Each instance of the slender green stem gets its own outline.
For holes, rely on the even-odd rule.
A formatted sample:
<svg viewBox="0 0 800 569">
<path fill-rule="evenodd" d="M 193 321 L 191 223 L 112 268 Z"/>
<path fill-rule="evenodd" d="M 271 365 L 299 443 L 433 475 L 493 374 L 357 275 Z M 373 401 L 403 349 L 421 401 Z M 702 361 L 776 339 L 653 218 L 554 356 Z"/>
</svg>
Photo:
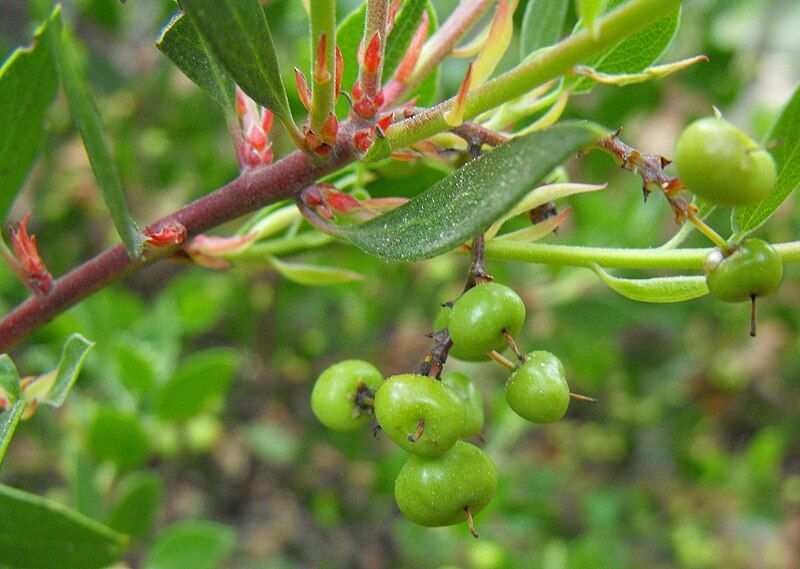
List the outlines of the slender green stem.
<svg viewBox="0 0 800 569">
<path fill-rule="evenodd" d="M 567 73 L 571 68 L 612 47 L 627 37 L 654 23 L 679 6 L 681 0 L 631 0 L 608 14 L 598 23 L 596 36 L 585 30 L 577 32 L 550 49 L 545 50 L 511 70 L 471 92 L 467 101 L 464 119 L 468 119 L 508 101 L 521 96 L 537 86 Z M 392 148 L 402 148 L 448 129 L 444 116 L 454 102 L 452 98 L 422 114 L 392 126 L 387 132 Z"/>
<path fill-rule="evenodd" d="M 611 248 L 525 243 L 506 241 L 489 241 L 485 247 L 485 255 L 487 259 L 500 260 L 508 260 L 564 266 L 590 267 L 595 263 L 606 268 L 640 269 L 647 270 L 679 270 L 702 271 L 704 258 L 712 249 L 708 248 L 674 249 L 653 248 L 647 249 Z M 800 240 L 772 246 L 784 262 L 800 262 Z"/>
<path fill-rule="evenodd" d="M 335 103 L 335 88 L 336 4 L 336 0 L 316 0 L 310 4 L 311 38 L 311 51 L 313 59 L 312 72 L 312 107 L 310 124 L 312 132 L 319 133 L 323 124 L 333 110 Z M 320 58 L 319 46 L 325 37 L 324 55 Z"/>
</svg>

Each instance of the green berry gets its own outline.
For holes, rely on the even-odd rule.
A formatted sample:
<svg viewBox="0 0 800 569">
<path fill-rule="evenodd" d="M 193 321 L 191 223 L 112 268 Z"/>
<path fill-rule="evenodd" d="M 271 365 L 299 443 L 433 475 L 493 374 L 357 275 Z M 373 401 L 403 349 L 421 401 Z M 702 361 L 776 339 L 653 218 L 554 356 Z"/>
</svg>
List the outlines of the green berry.
<svg viewBox="0 0 800 569">
<path fill-rule="evenodd" d="M 375 396 L 375 413 L 382 430 L 392 440 L 402 448 L 412 453 L 428 456 L 440 455 L 452 447 L 460 437 L 464 429 L 465 413 L 464 404 L 459 396 L 454 390 L 435 378 L 414 374 L 402 374 L 388 378 L 378 390 Z"/>
<path fill-rule="evenodd" d="M 497 474 L 495 466 L 487 454 L 477 447 L 460 440 L 450 451 L 440 456 L 430 458 L 414 455 L 409 458 L 402 468 L 395 482 L 395 499 L 402 513 L 413 522 L 428 527 L 448 526 L 467 520 L 467 507 L 471 515 L 477 514 L 490 502 L 497 485 Z"/>
<path fill-rule="evenodd" d="M 462 353 L 475 357 L 480 357 L 493 350 L 502 351 L 507 345 L 507 341 L 503 334 L 506 330 L 511 336 L 515 336 L 520 332 L 525 319 L 525 307 L 520 297 L 509 287 L 495 283 L 487 283 L 472 288 L 462 295 L 454 305 L 448 323 L 448 329 L 454 344 Z"/>
<path fill-rule="evenodd" d="M 454 344 L 450 349 L 448 355 L 457 359 L 464 361 L 485 361 L 490 359 L 488 353 L 476 354 L 471 354 L 463 350 L 458 346 Z M 434 329 L 437 331 L 449 326 L 449 320 L 452 312 L 452 308 L 448 306 L 443 306 L 439 312 L 435 321 Z"/>
<path fill-rule="evenodd" d="M 459 372 L 448 372 L 442 375 L 442 382 L 453 389 L 460 397 L 463 401 L 465 412 L 464 428 L 461 435 L 462 438 L 468 438 L 480 433 L 484 425 L 483 398 L 477 386 L 466 374 Z"/>
<path fill-rule="evenodd" d="M 563 417 L 569 405 L 570 394 L 563 365 L 559 359 L 551 353 L 544 351 L 536 351 L 528 354 L 525 362 L 510 376 L 505 388 L 506 400 L 511 409 L 521 417 L 535 423 L 549 423 L 557 421 Z"/>
<path fill-rule="evenodd" d="M 311 398 L 312 410 L 319 421 L 332 430 L 341 431 L 351 431 L 357 429 L 370 421 L 371 415 L 362 408 L 356 400 L 359 392 L 364 393 L 368 390 L 374 391 L 381 385 L 383 378 L 379 370 L 367 362 L 360 360 L 348 360 L 330 366 L 318 378 L 313 388 Z"/>
<path fill-rule="evenodd" d="M 759 203 L 775 185 L 777 178 L 777 168 L 772 155 L 760 147 L 735 126 L 722 118 L 708 117 L 697 120 L 687 127 L 680 136 L 675 149 L 675 164 L 682 182 L 687 188 L 698 196 L 714 204 L 734 207 Z"/>
<path fill-rule="evenodd" d="M 733 253 L 725 257 L 720 250 L 712 251 L 706 259 L 706 280 L 710 293 L 718 299 L 727 302 L 741 302 L 750 300 L 755 297 L 766 295 L 777 289 L 782 281 L 783 269 L 781 258 L 768 243 L 760 239 L 752 238 L 744 240 Z"/>
</svg>

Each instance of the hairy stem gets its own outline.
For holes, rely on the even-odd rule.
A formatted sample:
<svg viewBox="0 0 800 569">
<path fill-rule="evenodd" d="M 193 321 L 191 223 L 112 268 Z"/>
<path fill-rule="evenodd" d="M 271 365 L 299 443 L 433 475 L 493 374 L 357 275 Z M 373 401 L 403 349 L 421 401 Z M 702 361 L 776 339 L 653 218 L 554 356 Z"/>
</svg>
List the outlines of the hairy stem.
<svg viewBox="0 0 800 569">
<path fill-rule="evenodd" d="M 487 243 L 485 249 L 486 259 L 520 261 L 534 263 L 591 268 L 594 263 L 606 268 L 613 268 L 655 270 L 676 270 L 703 271 L 703 260 L 712 248 L 672 249 L 655 248 L 646 249 L 610 248 L 526 243 L 501 240 Z M 800 241 L 777 244 L 773 246 L 784 262 L 800 262 Z"/>
<path fill-rule="evenodd" d="M 355 152 L 349 142 L 352 132 L 343 132 L 330 160 L 323 162 L 310 159 L 300 151 L 294 152 L 269 167 L 249 171 L 225 186 L 151 225 L 154 232 L 162 227 L 178 223 L 186 227 L 188 237 L 193 236 L 275 202 L 296 196 L 303 188 L 355 159 Z M 122 245 L 117 245 L 85 263 L 55 281 L 49 294 L 42 296 L 31 296 L 0 321 L 0 353 L 10 350 L 29 334 L 65 310 L 104 287 L 157 260 L 169 256 L 177 247 L 149 248 L 141 260 L 130 259 Z"/>
<path fill-rule="evenodd" d="M 362 64 L 359 81 L 363 94 L 372 100 L 381 88 L 381 81 L 386 42 L 386 34 L 388 23 L 389 0 L 368 0 L 366 10 L 365 29 L 361 48 L 365 50 L 376 33 L 380 36 L 380 58 L 377 71 L 373 72 L 367 72 Z"/>
<path fill-rule="evenodd" d="M 311 36 L 311 52 L 314 60 L 312 66 L 312 106 L 310 122 L 311 130 L 316 133 L 321 133 L 323 124 L 333 110 L 335 103 L 335 88 L 336 4 L 336 0 L 315 0 L 310 6 Z M 319 49 L 324 39 L 324 50 Z"/>
<path fill-rule="evenodd" d="M 662 18 L 680 5 L 680 0 L 631 0 L 608 14 L 598 23 L 596 36 L 586 30 L 580 31 L 552 47 L 527 60 L 520 65 L 470 92 L 463 118 L 468 119 L 497 106 L 504 102 L 521 96 L 536 87 L 570 71 L 573 66 L 586 62 L 594 55 L 611 48 L 628 36 L 639 31 Z M 420 115 L 396 124 L 387 131 L 392 148 L 404 148 L 415 142 L 429 137 L 448 128 L 444 116 L 455 101 L 451 98 Z"/>
</svg>

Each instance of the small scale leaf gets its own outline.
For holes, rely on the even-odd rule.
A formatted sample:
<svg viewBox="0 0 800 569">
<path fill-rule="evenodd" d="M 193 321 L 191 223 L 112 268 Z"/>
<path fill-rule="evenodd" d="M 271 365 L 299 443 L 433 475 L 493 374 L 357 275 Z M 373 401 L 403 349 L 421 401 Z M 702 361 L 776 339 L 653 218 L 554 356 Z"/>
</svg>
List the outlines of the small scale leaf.
<svg viewBox="0 0 800 569">
<path fill-rule="evenodd" d="M 27 405 L 24 400 L 20 399 L 13 403 L 10 407 L 0 414 L 0 466 L 2 463 L 5 455 L 14 433 L 22 415 Z"/>
<path fill-rule="evenodd" d="M 85 71 L 77 55 L 73 39 L 58 18 L 47 29 L 47 36 L 54 53 L 58 72 L 69 106 L 73 121 L 81 136 L 94 173 L 115 226 L 131 258 L 138 257 L 145 240 L 130 214 L 122 182 L 109 146 L 105 124 L 91 92 Z"/>
<path fill-rule="evenodd" d="M 20 395 L 20 378 L 16 367 L 11 358 L 6 354 L 2 354 L 0 357 L 0 396 L 4 395 L 10 399 L 12 403 L 18 399 Z"/>
<path fill-rule="evenodd" d="M 234 81 L 254 100 L 271 111 L 285 122 L 292 119 L 285 87 L 281 77 L 275 48 L 263 8 L 258 0 L 182 0 L 181 5 L 196 27 L 211 52 Z"/>
<path fill-rule="evenodd" d="M 147 536 L 155 520 L 158 509 L 162 501 L 164 493 L 164 484 L 160 476 L 150 472 L 138 472 L 130 475 L 122 481 L 117 499 L 112 508 L 108 521 L 109 526 L 119 532 L 130 536 L 135 539 L 141 539 Z"/>
<path fill-rule="evenodd" d="M 216 569 L 232 551 L 236 543 L 236 531 L 231 527 L 215 523 L 203 521 L 178 522 L 170 526 L 160 534 L 153 545 L 147 558 L 143 565 L 144 569 Z"/>
<path fill-rule="evenodd" d="M 568 11 L 570 0 L 529 0 L 524 14 L 520 39 L 520 58 L 524 59 L 530 54 L 542 48 L 553 44 L 561 38 Z"/>
<path fill-rule="evenodd" d="M 185 420 L 204 411 L 220 396 L 228 389 L 236 370 L 237 364 L 236 354 L 232 350 L 221 348 L 214 348 L 192 354 L 183 361 L 173 375 L 163 386 L 158 394 L 155 406 L 156 414 L 163 419 L 175 421 Z"/>
<path fill-rule="evenodd" d="M 55 97 L 57 89 L 57 76 L 52 55 L 43 41 L 47 28 L 54 24 L 52 20 L 59 14 L 56 7 L 50 17 L 36 32 L 32 46 L 17 48 L 0 67 L 0 154 L 0 224 L 5 220 L 12 203 L 29 172 L 39 151 L 43 137 L 45 115 Z"/>
<path fill-rule="evenodd" d="M 759 204 L 734 210 L 732 219 L 734 228 L 734 235 L 733 239 L 737 241 L 757 229 L 772 216 L 781 205 L 800 185 L 800 87 L 798 87 L 764 138 L 764 144 L 776 143 L 775 148 L 771 151 L 775 159 L 778 171 L 778 179 L 774 188 Z"/>
<path fill-rule="evenodd" d="M 86 358 L 96 344 L 89 341 L 79 334 L 73 334 L 68 339 L 63 347 L 62 354 L 56 373 L 55 380 L 48 394 L 40 401 L 54 407 L 61 407 L 75 382 Z"/>
<path fill-rule="evenodd" d="M 708 294 L 705 277 L 701 276 L 688 276 L 660 277 L 645 279 L 618 278 L 613 276 L 595 264 L 593 269 L 603 282 L 620 295 L 635 301 L 654 303 L 666 303 L 681 302 L 697 298 Z"/>
<path fill-rule="evenodd" d="M 60 569 L 99 569 L 111 565 L 120 558 L 128 544 L 127 538 L 111 529 L 60 504 L 4 485 L 0 485 L 0 548 L 0 566 L 22 569 L 53 569 L 56 565 Z"/>
<path fill-rule="evenodd" d="M 196 27 L 184 13 L 178 12 L 162 29 L 156 41 L 156 46 L 165 55 L 190 79 L 226 110 L 232 109 L 235 104 L 235 83 L 224 71 L 208 49 Z"/>
<path fill-rule="evenodd" d="M 406 204 L 361 225 L 336 228 L 338 233 L 366 252 L 386 260 L 404 262 L 410 262 L 432 257 L 450 251 L 487 228 L 516 204 L 555 168 L 579 151 L 607 133 L 604 129 L 587 122 L 565 122 L 545 130 L 509 141 L 459 169 Z"/>
<path fill-rule="evenodd" d="M 324 286 L 341 284 L 364 279 L 362 274 L 339 268 L 297 263 L 291 263 L 280 260 L 274 257 L 270 257 L 268 263 L 287 279 L 295 283 L 312 286 Z"/>
</svg>

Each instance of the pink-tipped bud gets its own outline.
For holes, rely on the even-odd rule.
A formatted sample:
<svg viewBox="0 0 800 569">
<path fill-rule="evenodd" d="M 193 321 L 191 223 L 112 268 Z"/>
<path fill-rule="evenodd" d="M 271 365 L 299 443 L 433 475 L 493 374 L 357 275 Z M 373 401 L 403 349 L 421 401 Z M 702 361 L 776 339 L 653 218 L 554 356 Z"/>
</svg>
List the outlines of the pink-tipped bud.
<svg viewBox="0 0 800 569">
<path fill-rule="evenodd" d="M 156 247 L 161 247 L 179 245 L 184 242 L 187 235 L 187 229 L 183 224 L 177 221 L 171 221 L 156 230 L 150 227 L 145 228 L 144 233 L 147 238 L 146 244 Z"/>
<path fill-rule="evenodd" d="M 312 152 L 321 157 L 326 157 L 331 153 L 333 149 L 332 145 L 327 143 L 319 136 L 310 129 L 311 128 L 306 127 L 304 135 L 306 145 Z"/>
<path fill-rule="evenodd" d="M 333 211 L 345 213 L 362 207 L 360 202 L 350 194 L 337 191 L 333 191 L 327 194 L 326 199 L 327 203 Z"/>
<path fill-rule="evenodd" d="M 444 116 L 445 120 L 449 126 L 454 127 L 462 124 L 466 108 L 467 99 L 470 89 L 473 67 L 471 63 L 468 68 L 452 107 Z"/>
<path fill-rule="evenodd" d="M 341 92 L 341 88 L 344 65 L 343 55 L 339 47 L 337 45 L 335 51 L 335 95 L 337 99 Z"/>
<path fill-rule="evenodd" d="M 330 113 L 324 122 L 321 129 L 320 135 L 323 141 L 331 145 L 335 143 L 338 132 L 338 120 L 334 113 Z"/>
<path fill-rule="evenodd" d="M 247 113 L 247 107 L 246 96 L 244 92 L 237 85 L 235 90 L 236 96 L 236 108 L 237 116 L 241 118 Z"/>
<path fill-rule="evenodd" d="M 264 108 L 262 112 L 262 122 L 261 126 L 264 133 L 268 135 L 273 126 L 274 122 L 274 113 L 268 109 Z"/>
<path fill-rule="evenodd" d="M 35 235 L 28 235 L 27 224 L 30 219 L 30 213 L 20 220 L 16 231 L 10 227 L 12 246 L 21 266 L 21 272 L 20 277 L 23 281 L 34 293 L 42 295 L 46 294 L 52 289 L 52 278 L 39 254 Z"/>
<path fill-rule="evenodd" d="M 376 124 L 378 128 L 385 132 L 391 125 L 393 123 L 394 117 L 393 112 L 385 115 L 378 120 Z"/>
<path fill-rule="evenodd" d="M 387 36 L 393 28 L 396 18 L 401 2 L 401 0 L 393 0 L 389 8 L 388 16 L 387 31 Z"/>
<path fill-rule="evenodd" d="M 316 84 L 324 84 L 331 80 L 331 75 L 327 68 L 327 56 L 326 52 L 327 48 L 327 35 L 323 33 L 317 47 L 313 73 L 313 79 Z"/>
<path fill-rule="evenodd" d="M 268 144 L 268 140 L 263 131 L 255 126 L 252 126 L 245 135 L 245 141 L 253 147 L 256 151 L 260 152 L 264 150 Z"/>
<path fill-rule="evenodd" d="M 295 68 L 295 75 L 297 91 L 301 102 L 307 111 L 311 112 L 312 106 L 312 94 L 304 74 L 297 68 Z"/>
<path fill-rule="evenodd" d="M 401 84 L 405 84 L 415 69 L 422 49 L 428 36 L 429 18 L 427 11 L 423 11 L 422 15 L 422 19 L 409 45 L 408 50 L 398 66 L 393 78 L 393 80 Z"/>
<path fill-rule="evenodd" d="M 371 131 L 371 129 L 364 129 L 356 132 L 353 136 L 353 141 L 354 145 L 359 152 L 363 154 L 367 152 L 373 143 L 374 141 L 374 136 Z"/>
<path fill-rule="evenodd" d="M 377 74 L 380 68 L 382 56 L 381 47 L 381 39 L 380 35 L 377 31 L 371 39 L 364 53 L 363 60 L 363 71 L 368 74 L 373 75 Z"/>
<path fill-rule="evenodd" d="M 390 153 L 391 158 L 400 161 L 411 161 L 420 158 L 421 154 L 412 150 L 406 150 L 404 151 L 394 151 Z"/>
</svg>

